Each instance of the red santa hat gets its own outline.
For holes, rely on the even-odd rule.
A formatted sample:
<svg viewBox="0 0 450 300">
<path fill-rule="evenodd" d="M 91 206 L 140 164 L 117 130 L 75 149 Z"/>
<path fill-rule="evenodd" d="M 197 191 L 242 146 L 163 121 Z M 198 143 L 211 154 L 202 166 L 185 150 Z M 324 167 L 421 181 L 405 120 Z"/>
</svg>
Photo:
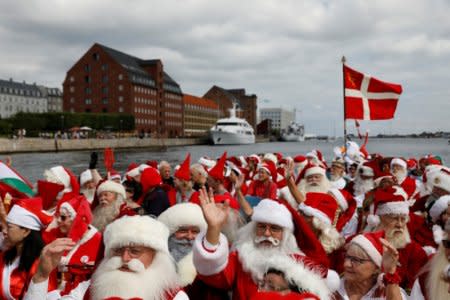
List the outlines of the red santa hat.
<svg viewBox="0 0 450 300">
<path fill-rule="evenodd" d="M 377 232 L 371 232 L 358 235 L 353 238 L 350 242 L 350 244 L 355 244 L 361 247 L 378 267 L 381 268 L 382 259 L 383 251 L 383 245 L 379 239 L 384 238 L 384 231 L 379 231 Z"/>
<path fill-rule="evenodd" d="M 257 292 L 249 299 L 254 300 L 319 300 L 320 298 L 315 295 L 314 294 L 305 292 L 301 293 L 294 292 L 290 292 L 286 294 L 282 294 L 278 292 L 274 292 L 270 291 L 264 292 L 265 291 L 261 292 Z"/>
<path fill-rule="evenodd" d="M 441 167 L 440 170 L 433 174 L 432 179 L 432 185 L 440 188 L 448 192 L 450 192 L 450 170 L 444 167 Z"/>
<path fill-rule="evenodd" d="M 158 169 L 159 167 L 158 161 L 154 160 L 147 160 L 145 164 L 151 167 Z"/>
<path fill-rule="evenodd" d="M 359 175 L 369 177 L 373 177 L 375 176 L 374 169 L 367 163 L 363 163 L 358 166 L 357 171 Z"/>
<path fill-rule="evenodd" d="M 88 169 L 84 171 L 80 174 L 80 186 L 83 187 L 85 183 L 89 182 L 89 181 L 93 180 L 93 176 L 91 171 L 92 170 Z"/>
<path fill-rule="evenodd" d="M 269 199 L 263 199 L 253 208 L 252 221 L 277 225 L 287 229 L 293 232 L 294 226 L 291 213 L 289 211 L 286 206 L 276 201 Z"/>
<path fill-rule="evenodd" d="M 230 156 L 232 157 L 228 157 L 227 160 L 228 161 L 235 165 L 240 167 L 242 164 L 241 160 L 238 157 L 234 156 Z"/>
<path fill-rule="evenodd" d="M 306 165 L 307 159 L 305 156 L 302 155 L 298 155 L 293 158 L 293 159 L 295 163 L 305 163 Z"/>
<path fill-rule="evenodd" d="M 322 167 L 312 163 L 307 163 L 305 167 L 302 169 L 297 178 L 296 183 L 297 184 L 303 179 L 307 177 L 307 176 L 316 175 L 316 174 L 324 176 L 326 175 L 326 170 Z"/>
<path fill-rule="evenodd" d="M 331 195 L 323 193 L 312 193 L 306 193 L 306 200 L 299 205 L 299 210 L 309 216 L 315 217 L 317 218 L 329 226 L 334 226 L 337 220 L 338 212 L 338 205 L 335 199 Z"/>
<path fill-rule="evenodd" d="M 109 173 L 109 178 L 107 179 L 111 180 L 115 180 L 116 179 L 121 180 L 121 177 L 120 173 L 115 170 L 111 170 Z"/>
<path fill-rule="evenodd" d="M 216 161 L 204 156 L 199 159 L 198 162 L 199 163 L 206 169 L 208 169 L 213 168 L 216 163 Z"/>
<path fill-rule="evenodd" d="M 107 226 L 103 234 L 105 247 L 105 257 L 112 257 L 112 250 L 116 248 L 126 247 L 131 245 L 148 247 L 158 252 L 159 251 L 169 254 L 168 246 L 169 230 L 163 223 L 151 217 L 135 215 L 136 216 L 125 216 L 116 220 Z"/>
<path fill-rule="evenodd" d="M 57 208 L 57 212 L 60 213 L 65 210 L 73 222 L 68 235 L 74 242 L 78 242 L 87 230 L 89 225 L 92 221 L 92 214 L 89 203 L 84 196 L 80 196 L 74 197 L 69 200 L 58 203 Z"/>
<path fill-rule="evenodd" d="M 150 167 L 149 165 L 145 164 L 138 165 L 136 164 L 130 164 L 130 165 L 127 170 L 126 176 L 130 177 L 132 178 L 137 176 L 141 174 L 145 169 Z"/>
<path fill-rule="evenodd" d="M 173 176 L 181 180 L 189 181 L 190 179 L 190 153 L 188 153 L 188 154 L 183 162 L 175 172 Z"/>
<path fill-rule="evenodd" d="M 450 205 L 450 195 L 444 195 L 434 202 L 429 209 L 429 214 L 434 224 L 435 224 L 442 214 L 443 213 L 447 210 L 449 205 Z"/>
<path fill-rule="evenodd" d="M 403 169 L 407 170 L 407 162 L 402 158 L 393 158 L 390 163 L 390 167 L 392 170 L 393 166 L 394 165 L 398 165 L 402 167 Z"/>
<path fill-rule="evenodd" d="M 277 172 L 275 164 L 271 161 L 267 161 L 263 163 L 258 165 L 257 170 L 261 170 L 260 169 L 264 170 L 270 175 L 272 180 L 275 182 L 276 182 L 277 178 Z"/>
<path fill-rule="evenodd" d="M 341 212 L 337 221 L 336 226 L 337 231 L 341 231 L 346 224 L 350 221 L 354 214 L 357 206 L 356 200 L 354 198 L 350 193 L 345 190 L 340 190 L 332 188 L 328 191 L 336 200 L 340 208 Z"/>
<path fill-rule="evenodd" d="M 378 188 L 375 192 L 374 197 L 374 215 L 369 215 L 367 218 L 367 222 L 370 227 L 375 228 L 379 224 L 380 220 L 379 216 L 388 214 L 407 215 L 409 214 L 409 207 L 408 196 L 402 188 L 398 186 L 393 186 L 383 189 Z"/>
<path fill-rule="evenodd" d="M 158 170 L 152 167 L 147 167 L 141 174 L 141 182 L 143 194 L 145 194 L 148 190 L 157 186 L 161 185 L 162 181 L 161 175 L 160 174 Z"/>
<path fill-rule="evenodd" d="M 263 161 L 272 161 L 276 165 L 278 160 L 276 155 L 272 153 L 266 153 L 263 158 Z"/>
<path fill-rule="evenodd" d="M 417 159 L 413 158 L 409 158 L 407 161 L 407 166 L 408 170 L 413 170 L 417 169 L 418 162 Z"/>
<path fill-rule="evenodd" d="M 51 168 L 50 167 L 49 171 L 63 186 L 64 184 L 64 192 L 73 192 L 78 195 L 80 186 L 76 177 L 71 171 L 67 169 L 62 166 L 56 166 Z"/>
<path fill-rule="evenodd" d="M 256 154 L 251 154 L 251 155 L 247 157 L 249 158 L 247 158 L 249 162 L 252 161 L 253 161 L 257 164 L 259 164 L 261 161 L 260 157 Z"/>
<path fill-rule="evenodd" d="M 208 175 L 213 178 L 217 180 L 224 180 L 224 170 L 227 153 L 228 152 L 224 152 L 216 164 L 208 171 Z"/>
<path fill-rule="evenodd" d="M 37 197 L 37 198 L 20 199 L 13 205 L 7 216 L 6 221 L 9 223 L 13 224 L 29 229 L 39 231 L 46 227 L 52 220 L 52 216 L 43 211 L 42 202 L 41 198 Z"/>
<path fill-rule="evenodd" d="M 109 180 L 104 180 L 97 188 L 97 195 L 101 195 L 99 194 L 105 191 L 112 192 L 113 192 L 121 196 L 122 196 L 123 199 L 126 199 L 126 194 L 125 189 L 123 185 L 113 181 Z"/>
<path fill-rule="evenodd" d="M 158 220 L 166 225 L 169 229 L 169 234 L 171 235 L 177 231 L 180 227 L 185 226 L 194 226 L 199 227 L 200 231 L 204 231 L 208 228 L 205 220 L 200 206 L 196 204 L 192 203 L 180 203 L 172 206 L 159 215 Z"/>
</svg>

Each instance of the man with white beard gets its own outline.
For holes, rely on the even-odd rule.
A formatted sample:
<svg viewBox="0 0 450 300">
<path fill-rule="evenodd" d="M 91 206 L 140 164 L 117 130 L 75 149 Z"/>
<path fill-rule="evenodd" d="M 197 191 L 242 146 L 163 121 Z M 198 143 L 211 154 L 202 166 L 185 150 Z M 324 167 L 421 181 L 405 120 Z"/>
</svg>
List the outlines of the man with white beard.
<svg viewBox="0 0 450 300">
<path fill-rule="evenodd" d="M 179 283 L 175 265 L 168 249 L 168 243 L 169 231 L 165 225 L 148 216 L 132 216 L 119 219 L 107 226 L 104 234 L 105 256 L 90 280 L 84 282 L 70 294 L 70 299 L 90 299 L 94 300 L 107 299 L 116 299 L 179 300 L 188 299 L 187 295 L 179 289 Z M 70 251 L 74 244 L 70 239 L 65 238 L 56 240 L 44 248 L 37 273 L 34 276 L 24 300 L 41 299 L 47 299 L 48 276 L 57 265 L 64 251 Z M 52 299 L 60 299 L 58 294 L 52 293 Z"/>
<path fill-rule="evenodd" d="M 401 187 L 397 186 L 393 186 L 385 189 L 377 189 L 374 196 L 374 212 L 377 216 L 368 216 L 368 222 L 372 227 L 378 223 L 374 231 L 385 230 L 386 239 L 399 251 L 399 260 L 400 266 L 396 269 L 401 279 L 400 286 L 405 289 L 411 289 L 412 286 L 420 269 L 424 266 L 428 259 L 427 255 L 421 245 L 411 240 L 407 225 L 409 218 L 409 204 L 407 200 L 407 195 Z"/>
<path fill-rule="evenodd" d="M 362 207 L 364 201 L 367 193 L 374 188 L 374 172 L 372 168 L 368 166 L 360 164 L 357 169 L 355 178 L 353 182 L 353 192 L 351 189 L 347 190 L 353 194 L 357 203 L 358 208 Z"/>
<path fill-rule="evenodd" d="M 432 258 L 424 267 L 415 283 L 411 292 L 411 299 L 418 300 L 448 299 L 449 295 L 448 282 L 445 281 L 446 274 L 443 274 L 443 269 L 448 268 L 450 261 L 450 219 L 446 221 L 445 230 L 445 236 L 439 246 L 437 253 Z"/>
<path fill-rule="evenodd" d="M 126 206 L 125 200 L 126 196 L 125 188 L 121 184 L 111 181 L 106 180 L 97 187 L 98 205 L 94 208 L 93 213 L 93 218 L 92 225 L 96 228 L 101 232 L 105 229 L 107 225 L 114 221 L 121 214 L 121 210 L 123 210 Z"/>
<path fill-rule="evenodd" d="M 90 204 L 93 202 L 95 195 L 96 191 L 96 187 L 101 178 L 96 169 L 87 169 L 80 174 L 80 193 L 84 195 Z"/>
<path fill-rule="evenodd" d="M 283 257 L 290 260 L 290 264 L 305 272 L 304 280 L 300 284 L 299 289 L 309 291 L 320 296 L 321 299 L 329 299 L 330 293 L 325 282 L 318 274 L 326 274 L 326 270 L 320 270 L 316 263 L 317 269 L 312 269 L 315 264 L 301 253 L 293 234 L 294 226 L 292 216 L 288 209 L 283 205 L 273 200 L 263 199 L 255 206 L 250 222 L 239 230 L 237 239 L 233 245 L 234 250 L 230 253 L 228 242 L 225 236 L 220 233 L 223 225 L 227 220 L 229 209 L 228 203 L 222 206 L 216 205 L 211 191 L 208 196 L 205 190 L 201 190 L 200 198 L 203 214 L 208 225 L 206 232 L 201 232 L 195 240 L 193 250 L 194 264 L 201 280 L 214 287 L 233 291 L 233 300 L 249 299 L 256 294 L 267 270 L 267 257 Z"/>
<path fill-rule="evenodd" d="M 408 196 L 408 200 L 419 196 L 419 192 L 421 188 L 419 186 L 418 180 L 413 179 L 412 177 L 408 176 L 407 164 L 406 161 L 400 158 L 395 158 L 391 160 L 390 169 L 392 174 L 395 178 L 398 185 L 399 185 L 404 189 Z"/>
<path fill-rule="evenodd" d="M 341 158 L 337 158 L 332 161 L 332 162 L 329 175 L 330 182 L 332 186 L 333 187 L 337 189 L 344 189 L 347 183 L 347 182 L 344 177 L 345 175 L 345 163 L 343 159 Z"/>
</svg>

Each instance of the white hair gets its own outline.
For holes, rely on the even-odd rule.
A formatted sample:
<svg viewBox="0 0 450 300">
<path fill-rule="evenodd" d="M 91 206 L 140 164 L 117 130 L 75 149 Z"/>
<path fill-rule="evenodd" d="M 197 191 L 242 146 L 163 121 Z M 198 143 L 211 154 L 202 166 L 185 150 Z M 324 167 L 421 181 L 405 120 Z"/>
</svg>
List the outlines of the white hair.
<svg viewBox="0 0 450 300">
<path fill-rule="evenodd" d="M 326 253 L 329 254 L 333 252 L 334 250 L 338 249 L 345 244 L 345 240 L 334 227 L 327 224 L 322 221 L 317 217 L 313 217 L 312 222 L 314 227 L 320 231 L 319 241 L 320 241 Z"/>
<path fill-rule="evenodd" d="M 207 177 L 208 175 L 206 171 L 202 165 L 198 163 L 194 163 L 196 164 L 191 165 L 190 170 L 193 171 L 199 172 L 202 176 Z"/>
<path fill-rule="evenodd" d="M 114 221 L 120 213 L 120 208 L 123 203 L 125 203 L 123 198 L 120 194 L 116 194 L 116 200 L 109 205 L 105 206 L 99 205 L 92 211 L 93 217 L 92 225 L 100 231 L 103 232 L 107 225 Z"/>
</svg>

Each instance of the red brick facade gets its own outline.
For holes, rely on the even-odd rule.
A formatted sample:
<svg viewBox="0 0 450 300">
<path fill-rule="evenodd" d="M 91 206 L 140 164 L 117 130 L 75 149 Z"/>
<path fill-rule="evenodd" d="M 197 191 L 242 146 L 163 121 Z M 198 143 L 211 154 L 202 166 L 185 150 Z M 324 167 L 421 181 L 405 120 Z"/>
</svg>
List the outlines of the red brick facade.
<svg viewBox="0 0 450 300">
<path fill-rule="evenodd" d="M 219 105 L 219 109 L 221 113 L 220 118 L 229 117 L 229 110 L 232 106 L 233 102 L 236 102 L 241 111 L 236 112 L 238 117 L 245 118 L 252 127 L 256 130 L 257 114 L 257 96 L 253 94 L 253 95 L 245 95 L 245 89 L 224 89 L 218 86 L 214 86 L 202 97 L 210 99 L 214 101 Z"/>
<path fill-rule="evenodd" d="M 67 73 L 63 86 L 63 110 L 70 112 L 116 113 L 133 114 L 135 118 L 136 129 L 164 137 L 175 137 L 183 135 L 183 108 L 182 93 L 178 84 L 164 72 L 161 60 L 143 60 L 104 46 L 99 44 L 94 44 L 75 64 Z"/>
</svg>

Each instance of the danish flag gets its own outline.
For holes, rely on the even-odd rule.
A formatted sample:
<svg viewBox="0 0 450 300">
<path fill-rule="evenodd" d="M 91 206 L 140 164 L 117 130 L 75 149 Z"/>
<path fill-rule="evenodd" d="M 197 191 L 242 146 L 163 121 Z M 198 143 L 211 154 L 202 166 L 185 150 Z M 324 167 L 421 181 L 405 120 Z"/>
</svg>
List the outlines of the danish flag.
<svg viewBox="0 0 450 300">
<path fill-rule="evenodd" d="M 402 91 L 402 85 L 385 82 L 359 72 L 348 67 L 344 63 L 344 85 L 345 89 L 344 94 L 345 99 L 344 102 L 345 119 L 366 120 L 383 120 L 392 119 L 394 116 L 399 98 Z"/>
</svg>

